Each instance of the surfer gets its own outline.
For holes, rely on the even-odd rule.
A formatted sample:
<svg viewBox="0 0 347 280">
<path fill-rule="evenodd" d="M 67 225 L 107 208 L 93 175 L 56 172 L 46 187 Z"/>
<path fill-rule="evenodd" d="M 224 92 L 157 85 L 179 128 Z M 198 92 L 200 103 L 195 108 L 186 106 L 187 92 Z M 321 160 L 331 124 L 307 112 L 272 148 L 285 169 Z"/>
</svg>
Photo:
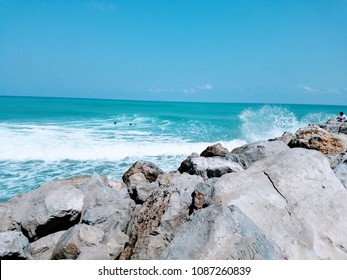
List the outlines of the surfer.
<svg viewBox="0 0 347 280">
<path fill-rule="evenodd" d="M 115 121 L 114 124 L 115 126 L 117 123 L 117 121 Z"/>
</svg>

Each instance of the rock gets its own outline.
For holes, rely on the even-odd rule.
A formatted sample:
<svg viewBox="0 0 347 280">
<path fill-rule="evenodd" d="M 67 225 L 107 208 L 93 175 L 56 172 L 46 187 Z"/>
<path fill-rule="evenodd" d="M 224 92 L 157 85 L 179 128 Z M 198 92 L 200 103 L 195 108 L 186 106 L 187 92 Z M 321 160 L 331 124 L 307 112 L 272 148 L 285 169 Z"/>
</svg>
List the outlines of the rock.
<svg viewBox="0 0 347 280">
<path fill-rule="evenodd" d="M 21 232 L 15 231 L 3 231 L 5 232 L 0 232 L 0 259 L 3 260 L 12 260 L 31 259 L 30 250 L 30 245 L 28 240 Z"/>
<path fill-rule="evenodd" d="M 162 251 L 168 244 L 179 229 L 181 224 L 185 221 L 189 214 L 192 202 L 192 194 L 198 184 L 204 182 L 201 177 L 185 173 L 181 174 L 175 174 L 167 175 L 161 179 L 162 183 L 161 188 L 156 189 L 140 208 L 139 207 L 133 220 L 129 225 L 130 233 L 129 231 L 130 238 L 129 243 L 121 254 L 120 259 L 138 259 L 142 260 L 151 259 L 158 259 Z"/>
<path fill-rule="evenodd" d="M 220 178 L 214 185 L 214 203 L 220 203 L 230 206 L 237 206 L 264 234 L 273 245 L 281 249 L 283 255 L 288 259 L 347 259 L 347 191 L 333 173 L 325 156 L 314 150 L 295 148 L 283 153 L 277 154 L 255 163 L 244 172 L 227 174 Z"/>
<path fill-rule="evenodd" d="M 214 191 L 214 183 L 218 180 L 214 179 L 210 179 L 203 182 L 198 183 L 195 188 L 193 193 L 192 194 L 192 202 L 190 211 L 190 215 L 194 210 L 199 210 L 208 206 L 212 203 L 212 199 Z"/>
<path fill-rule="evenodd" d="M 30 243 L 31 249 L 31 253 L 32 257 L 36 260 L 47 260 L 51 259 L 52 253 L 54 248 L 56 244 L 64 233 L 66 231 L 61 231 L 57 232 L 41 238 L 34 242 Z"/>
<path fill-rule="evenodd" d="M 72 227 L 63 234 L 57 243 L 53 251 L 52 255 L 52 259 L 77 259 L 80 254 L 86 247 L 90 247 L 99 246 L 104 236 L 104 232 L 102 230 L 95 227 L 84 224 L 80 224 Z"/>
<path fill-rule="evenodd" d="M 109 253 L 107 252 L 107 248 L 103 245 L 100 244 L 92 247 L 85 247 L 81 248 L 80 254 L 78 255 L 77 260 L 111 260 Z"/>
<path fill-rule="evenodd" d="M 195 158 L 190 158 L 189 169 L 189 174 L 194 175 L 198 175 L 206 179 L 216 177 L 220 177 L 224 174 L 232 172 L 237 172 L 243 170 L 241 166 L 237 163 L 233 162 L 221 157 L 199 157 Z"/>
<path fill-rule="evenodd" d="M 325 123 L 323 124 L 319 124 L 318 126 L 323 129 L 331 133 L 338 133 L 347 134 L 347 122 L 338 122 L 336 118 L 332 118 Z"/>
<path fill-rule="evenodd" d="M 290 132 L 284 132 L 282 136 L 281 137 L 277 137 L 273 139 L 269 140 L 270 141 L 275 141 L 277 140 L 282 141 L 286 144 L 288 145 L 293 138 L 295 136 Z"/>
<path fill-rule="evenodd" d="M 200 156 L 205 157 L 211 157 L 218 156 L 222 157 L 229 153 L 228 149 L 224 147 L 219 143 L 215 144 L 211 146 L 208 146 L 200 155 Z"/>
<path fill-rule="evenodd" d="M 189 174 L 193 174 L 193 167 L 191 163 L 191 160 L 194 158 L 198 158 L 199 156 L 199 154 L 195 153 L 193 153 L 189 156 L 183 161 L 178 169 L 178 170 L 180 173 L 184 173 L 185 172 Z"/>
<path fill-rule="evenodd" d="M 142 173 L 145 177 L 148 182 L 155 182 L 159 175 L 164 174 L 164 171 L 162 170 L 154 164 L 150 162 L 146 161 L 137 161 L 126 171 L 122 178 L 124 183 L 129 187 L 129 182 L 130 184 L 129 177 L 137 173 Z"/>
<path fill-rule="evenodd" d="M 146 176 L 142 173 L 136 173 L 128 177 L 128 191 L 130 195 L 131 199 L 132 199 L 138 204 L 142 204 L 150 195 L 157 187 L 158 189 L 158 182 L 154 181 L 156 182 L 149 183 L 145 177 Z"/>
<path fill-rule="evenodd" d="M 170 244 L 165 248 L 160 257 L 162 259 L 185 260 L 203 260 L 252 259 L 282 259 L 279 249 L 274 246 L 254 223 L 235 206 L 228 207 L 224 205 L 213 205 L 193 214 L 191 220 L 183 225 Z"/>
<path fill-rule="evenodd" d="M 227 160 L 234 161 L 240 164 L 243 168 L 247 169 L 251 164 L 257 161 L 278 153 L 282 153 L 290 149 L 283 141 L 259 141 L 251 144 L 247 144 L 237 148 L 233 149 L 230 154 L 227 155 Z"/>
<path fill-rule="evenodd" d="M 334 173 L 336 176 L 344 186 L 347 190 L 347 154 L 345 154 L 339 158 L 339 162 L 332 167 L 332 169 Z"/>
<path fill-rule="evenodd" d="M 318 150 L 324 154 L 337 154 L 345 152 L 347 148 L 347 137 L 343 134 L 331 133 L 315 125 L 309 125 L 308 127 L 298 130 L 295 134 L 295 136 L 289 144 L 290 147 L 302 147 L 302 148 Z"/>
<path fill-rule="evenodd" d="M 37 189 L 31 192 L 22 195 L 20 202 L 16 205 L 13 217 L 16 223 L 20 225 L 25 235 L 32 241 L 55 232 L 68 229 L 70 227 L 79 222 L 80 217 L 83 206 L 84 196 L 81 190 L 72 185 L 69 181 L 63 180 L 43 184 Z"/>
<path fill-rule="evenodd" d="M 19 196 L 15 197 L 9 201 L 4 202 L 0 203 L 0 232 L 3 231 L 13 231 L 15 230 L 20 231 L 20 225 L 14 221 L 13 214 L 16 208 L 16 206 L 22 195 L 17 195 Z"/>
</svg>

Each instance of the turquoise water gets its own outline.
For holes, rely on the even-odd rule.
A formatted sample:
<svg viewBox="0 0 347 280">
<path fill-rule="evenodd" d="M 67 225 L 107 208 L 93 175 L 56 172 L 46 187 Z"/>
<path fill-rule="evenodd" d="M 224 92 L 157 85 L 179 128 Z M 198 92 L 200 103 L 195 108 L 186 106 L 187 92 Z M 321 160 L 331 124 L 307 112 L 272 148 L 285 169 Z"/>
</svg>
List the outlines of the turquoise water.
<svg viewBox="0 0 347 280">
<path fill-rule="evenodd" d="M 0 201 L 6 200 L 20 193 L 35 189 L 42 182 L 79 175 L 97 173 L 106 175 L 113 179 L 121 179 L 122 174 L 137 160 L 142 159 L 151 161 L 166 171 L 177 169 L 184 158 L 193 152 L 199 153 L 209 145 L 219 142 L 230 150 L 243 144 L 279 136 L 285 131 L 295 132 L 297 128 L 302 127 L 310 123 L 321 123 L 342 111 L 347 111 L 346 106 L 241 104 L 227 103 L 195 103 L 131 101 L 84 99 L 13 97 L 0 97 Z"/>
</svg>

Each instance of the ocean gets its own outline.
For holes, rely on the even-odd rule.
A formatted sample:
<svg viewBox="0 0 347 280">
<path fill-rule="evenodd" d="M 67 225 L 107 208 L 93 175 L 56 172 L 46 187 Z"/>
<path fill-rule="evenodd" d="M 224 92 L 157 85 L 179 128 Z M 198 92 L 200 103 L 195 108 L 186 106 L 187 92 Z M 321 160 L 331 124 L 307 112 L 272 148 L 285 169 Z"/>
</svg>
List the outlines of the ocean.
<svg viewBox="0 0 347 280">
<path fill-rule="evenodd" d="M 295 132 L 299 127 L 303 127 L 310 123 L 321 123 L 336 115 L 341 111 L 347 111 L 347 106 L 272 104 L 207 103 L 163 102 L 87 99 L 26 97 L 10 97 L 0 96 L 0 201 L 5 201 L 20 193 L 27 192 L 36 188 L 44 182 L 76 176 L 96 173 L 106 175 L 111 179 L 120 180 L 125 171 L 137 160 L 145 160 L 153 162 L 165 171 L 176 170 L 184 159 L 193 152 L 201 153 L 210 144 L 220 143 L 230 151 L 234 148 L 244 144 L 280 136 L 286 131 Z"/>
</svg>

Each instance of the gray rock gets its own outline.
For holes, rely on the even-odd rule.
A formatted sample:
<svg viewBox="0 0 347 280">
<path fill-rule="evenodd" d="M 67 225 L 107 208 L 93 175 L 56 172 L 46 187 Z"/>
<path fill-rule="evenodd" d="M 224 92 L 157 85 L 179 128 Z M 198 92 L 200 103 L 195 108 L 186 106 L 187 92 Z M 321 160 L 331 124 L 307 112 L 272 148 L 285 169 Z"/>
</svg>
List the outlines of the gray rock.
<svg viewBox="0 0 347 280">
<path fill-rule="evenodd" d="M 30 243 L 31 249 L 31 253 L 32 257 L 36 260 L 47 260 L 51 259 L 52 253 L 54 248 L 56 244 L 64 233 L 66 231 L 61 231 L 54 233 L 41 238 L 34 242 Z"/>
<path fill-rule="evenodd" d="M 248 218 L 254 222 L 265 235 L 271 243 L 281 249 L 284 256 L 289 259 L 347 259 L 347 191 L 333 172 L 325 156 L 317 151 L 295 148 L 281 154 L 277 154 L 255 163 L 244 172 L 227 174 L 220 178 L 214 185 L 214 203 L 237 206 Z"/>
<path fill-rule="evenodd" d="M 245 215 L 235 206 L 228 207 L 223 205 L 212 205 L 193 214 L 191 220 L 183 225 L 172 241 L 161 254 L 161 259 L 192 260 L 209 260 L 213 259 L 217 260 L 238 259 L 279 259 L 283 258 L 279 252 L 278 248 L 275 248 L 258 227 Z"/>
<path fill-rule="evenodd" d="M 190 175 L 186 173 L 181 174 L 175 173 L 161 178 L 162 183 L 160 188 L 155 190 L 138 211 L 135 217 L 129 227 L 131 229 L 129 233 L 130 237 L 129 243 L 121 254 L 120 259 L 158 259 L 162 251 L 172 239 L 181 226 L 186 220 L 189 215 L 192 203 L 192 194 L 198 184 L 204 182 L 200 176 Z"/>
<path fill-rule="evenodd" d="M 221 157 L 199 157 L 195 158 L 190 158 L 189 169 L 189 174 L 194 175 L 198 175 L 205 179 L 216 177 L 220 177 L 227 173 L 234 172 L 243 171 L 242 167 L 237 163 L 226 159 Z"/>
<path fill-rule="evenodd" d="M 237 148 L 233 149 L 230 154 L 227 155 L 227 159 L 234 161 L 238 163 L 245 169 L 249 168 L 250 165 L 255 162 L 275 154 L 284 152 L 290 149 L 283 141 L 259 141 L 251 144 L 247 144 Z"/>
<path fill-rule="evenodd" d="M 278 140 L 282 141 L 286 144 L 288 145 L 293 138 L 295 136 L 290 132 L 284 132 L 281 137 L 277 137 L 273 139 L 269 140 L 270 141 L 274 141 Z"/>
<path fill-rule="evenodd" d="M 17 224 L 21 225 L 23 231 L 28 238 L 32 241 L 55 232 L 68 229 L 71 226 L 79 222 L 80 217 L 83 206 L 84 196 L 81 190 L 80 190 L 65 180 L 42 184 L 38 189 L 22 195 L 20 203 L 17 203 L 14 214 L 14 219 Z"/>
<path fill-rule="evenodd" d="M 80 254 L 78 255 L 77 260 L 111 260 L 110 256 L 105 245 L 100 244 L 92 247 L 85 247 L 81 248 Z"/>
<path fill-rule="evenodd" d="M 325 123 L 323 124 L 319 124 L 318 126 L 323 129 L 331 133 L 334 133 L 339 134 L 337 133 L 347 134 L 347 122 L 338 122 L 336 118 L 332 118 Z"/>
<path fill-rule="evenodd" d="M 101 240 L 102 242 L 104 236 L 104 232 L 96 227 L 91 226 L 84 224 L 80 224 L 72 227 L 63 234 L 57 243 L 53 251 L 51 259 L 77 259 L 78 257 L 85 247 L 92 247 L 101 245 Z"/>
<path fill-rule="evenodd" d="M 142 173 L 145 177 L 148 182 L 155 182 L 159 175 L 166 173 L 153 163 L 146 161 L 137 161 L 125 172 L 122 178 L 124 183 L 129 187 L 129 182 L 130 184 L 129 177 L 137 173 Z"/>
<path fill-rule="evenodd" d="M 14 260 L 27 259 L 31 259 L 30 249 L 30 245 L 28 240 L 21 232 L 15 231 L 3 231 L 5 232 L 0 232 L 0 259 L 3 260 Z"/>
<path fill-rule="evenodd" d="M 139 173 L 135 173 L 128 178 L 129 181 L 128 186 L 128 190 L 131 198 L 138 204 L 142 204 L 158 186 L 158 182 L 157 181 L 150 183 L 147 180 L 144 175 L 145 174 Z"/>
<path fill-rule="evenodd" d="M 346 160 L 342 162 L 333 167 L 333 171 L 336 176 L 344 186 L 347 190 L 347 160 Z"/>
</svg>

